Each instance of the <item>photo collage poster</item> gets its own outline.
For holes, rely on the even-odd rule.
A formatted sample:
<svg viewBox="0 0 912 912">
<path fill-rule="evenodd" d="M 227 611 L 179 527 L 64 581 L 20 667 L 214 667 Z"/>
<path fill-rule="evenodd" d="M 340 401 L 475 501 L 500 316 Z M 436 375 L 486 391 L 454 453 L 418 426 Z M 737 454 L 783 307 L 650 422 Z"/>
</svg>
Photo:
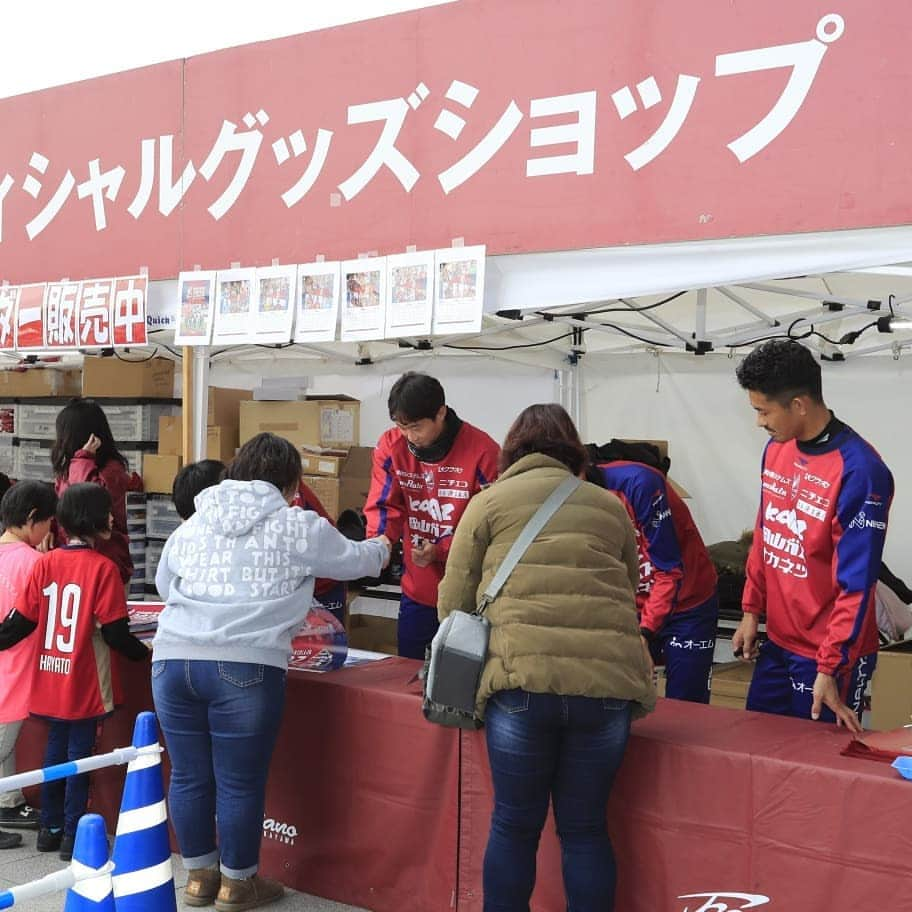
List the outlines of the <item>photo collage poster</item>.
<svg viewBox="0 0 912 912">
<path fill-rule="evenodd" d="M 261 267 L 256 270 L 257 286 L 253 324 L 255 341 L 260 344 L 279 343 L 286 343 L 291 339 L 292 329 L 295 313 L 295 298 L 297 271 L 295 265 L 284 266 Z"/>
<path fill-rule="evenodd" d="M 337 262 L 320 262 L 322 263 L 302 264 L 297 267 L 297 287 L 294 341 L 298 343 L 334 341 L 337 335 L 337 326 L 339 313 L 341 278 L 341 264 Z"/>
<path fill-rule="evenodd" d="M 435 303 L 433 323 L 433 335 L 464 333 L 477 333 L 481 332 L 484 300 L 485 246 L 439 249 L 435 256 Z"/>
<path fill-rule="evenodd" d="M 388 297 L 385 333 L 386 338 L 393 339 L 405 336 L 426 336 L 430 334 L 432 321 L 434 286 L 434 251 L 427 251 L 387 256 L 387 277 Z"/>
<path fill-rule="evenodd" d="M 214 316 L 216 272 L 212 271 L 180 272 L 178 282 L 178 320 L 174 340 L 176 345 L 191 346 L 204 346 L 210 343 Z"/>
<path fill-rule="evenodd" d="M 236 268 L 217 272 L 214 321 L 212 344 L 234 344 L 251 343 L 256 341 L 254 314 L 256 309 L 254 300 L 257 289 L 257 270 L 253 268 Z"/>
<path fill-rule="evenodd" d="M 341 341 L 367 341 L 382 340 L 385 334 L 386 296 L 386 257 L 374 257 L 342 262 Z"/>
<path fill-rule="evenodd" d="M 475 246 L 350 260 L 205 272 L 181 272 L 178 284 L 178 325 L 175 342 L 182 345 L 316 343 L 338 341 L 362 342 L 481 332 L 484 301 L 485 246 Z"/>
</svg>

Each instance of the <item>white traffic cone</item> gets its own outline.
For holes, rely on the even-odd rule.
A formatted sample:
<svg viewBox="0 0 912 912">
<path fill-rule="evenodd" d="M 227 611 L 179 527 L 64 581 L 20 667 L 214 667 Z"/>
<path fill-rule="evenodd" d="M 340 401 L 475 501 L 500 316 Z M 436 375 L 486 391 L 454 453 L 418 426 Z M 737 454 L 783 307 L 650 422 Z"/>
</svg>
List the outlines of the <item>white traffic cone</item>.
<svg viewBox="0 0 912 912">
<path fill-rule="evenodd" d="M 144 754 L 129 762 L 115 838 L 113 857 L 114 864 L 113 889 L 116 912 L 177 912 L 159 749 Z M 152 746 L 159 748 L 156 718 L 152 711 L 138 714 L 134 727 L 133 746 L 137 748 Z"/>
</svg>

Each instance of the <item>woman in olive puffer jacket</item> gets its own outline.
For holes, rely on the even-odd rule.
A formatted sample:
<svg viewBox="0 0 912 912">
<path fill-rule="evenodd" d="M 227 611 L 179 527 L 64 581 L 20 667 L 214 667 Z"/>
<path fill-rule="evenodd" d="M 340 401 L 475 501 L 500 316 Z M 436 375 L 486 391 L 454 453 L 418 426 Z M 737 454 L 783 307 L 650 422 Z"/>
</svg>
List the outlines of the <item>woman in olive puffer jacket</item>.
<svg viewBox="0 0 912 912">
<path fill-rule="evenodd" d="M 531 544 L 485 615 L 491 623 L 489 651 L 479 690 L 479 710 L 483 710 L 496 804 L 484 864 L 484 912 L 525 912 L 535 882 L 535 853 L 551 798 L 564 858 L 563 868 L 568 907 L 578 912 L 611 911 L 616 880 L 614 858 L 606 828 L 606 808 L 612 783 L 626 746 L 631 720 L 650 711 L 656 702 L 650 660 L 639 634 L 634 595 L 639 575 L 634 530 L 620 501 L 609 492 L 585 481 L 562 505 Z M 571 419 L 560 405 L 532 405 L 517 417 L 503 445 L 499 480 L 472 499 L 457 528 L 439 592 L 438 611 L 441 620 L 454 610 L 472 611 L 512 545 L 532 515 L 569 473 L 582 474 L 587 456 Z"/>
</svg>

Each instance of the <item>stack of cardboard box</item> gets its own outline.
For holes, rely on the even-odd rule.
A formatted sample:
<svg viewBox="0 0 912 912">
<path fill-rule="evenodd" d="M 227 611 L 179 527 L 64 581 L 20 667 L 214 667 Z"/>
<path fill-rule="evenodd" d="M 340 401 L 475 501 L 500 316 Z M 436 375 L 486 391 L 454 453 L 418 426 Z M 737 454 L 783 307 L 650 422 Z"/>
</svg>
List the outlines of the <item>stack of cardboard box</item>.
<svg viewBox="0 0 912 912">
<path fill-rule="evenodd" d="M 226 464 L 232 460 L 239 445 L 240 421 L 240 404 L 252 396 L 249 390 L 210 388 L 208 392 L 207 437 L 207 458 L 220 460 Z M 143 478 L 145 491 L 155 493 L 171 493 L 174 479 L 183 462 L 182 416 L 160 418 L 158 454 L 145 457 Z"/>
<path fill-rule="evenodd" d="M 360 401 L 341 395 L 331 395 L 292 401 L 245 401 L 240 404 L 240 442 L 244 443 L 261 432 L 270 432 L 289 440 L 302 451 L 303 481 L 314 491 L 333 520 L 345 509 L 363 507 L 370 481 L 371 449 L 359 446 Z"/>
<path fill-rule="evenodd" d="M 82 393 L 83 397 L 105 398 L 170 399 L 174 397 L 174 383 L 175 363 L 169 359 L 155 357 L 138 361 L 130 361 L 115 357 L 86 357 L 83 362 L 82 377 Z"/>
</svg>

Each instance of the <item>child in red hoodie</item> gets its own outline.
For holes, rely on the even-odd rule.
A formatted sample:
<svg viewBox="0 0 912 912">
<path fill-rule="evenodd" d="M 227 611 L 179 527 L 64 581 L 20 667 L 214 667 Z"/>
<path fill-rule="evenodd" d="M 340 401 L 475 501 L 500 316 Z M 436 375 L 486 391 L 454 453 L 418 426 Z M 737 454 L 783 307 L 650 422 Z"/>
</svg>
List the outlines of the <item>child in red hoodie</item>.
<svg viewBox="0 0 912 912">
<path fill-rule="evenodd" d="M 120 453 L 114 440 L 106 415 L 100 406 L 92 399 L 75 398 L 61 410 L 56 419 L 56 439 L 50 454 L 55 474 L 55 491 L 60 498 L 70 485 L 86 482 L 98 484 L 110 493 L 112 501 L 113 524 L 110 538 L 96 542 L 97 550 L 114 561 L 123 582 L 128 584 L 133 572 L 126 521 L 126 495 L 128 491 L 142 491 L 142 482 L 138 475 L 129 471 L 126 460 Z M 67 543 L 61 529 L 57 528 L 57 546 Z"/>
</svg>

